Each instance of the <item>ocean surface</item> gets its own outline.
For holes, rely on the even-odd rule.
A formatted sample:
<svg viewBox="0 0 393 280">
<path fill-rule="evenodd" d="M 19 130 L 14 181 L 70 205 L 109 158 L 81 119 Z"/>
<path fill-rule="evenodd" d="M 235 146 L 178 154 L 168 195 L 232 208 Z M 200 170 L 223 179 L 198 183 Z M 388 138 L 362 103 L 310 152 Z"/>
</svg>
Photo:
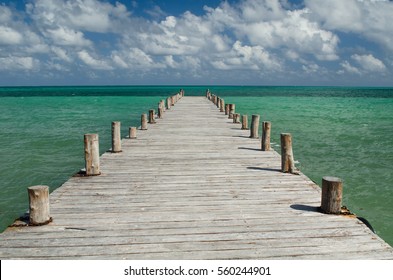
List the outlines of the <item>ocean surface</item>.
<svg viewBox="0 0 393 280">
<path fill-rule="evenodd" d="M 320 186 L 322 176 L 335 176 L 344 179 L 344 204 L 355 214 L 368 220 L 378 235 L 393 246 L 393 88 L 294 87 L 224 87 L 187 86 L 183 87 L 186 95 L 204 95 L 207 88 L 213 93 L 225 98 L 226 103 L 235 103 L 237 112 L 243 114 L 261 114 L 261 120 L 272 121 L 272 136 L 273 148 L 279 152 L 279 136 L 282 131 L 292 133 L 294 155 L 298 168 Z M 127 135 L 128 126 L 139 126 L 140 115 L 157 106 L 158 101 L 179 91 L 179 86 L 121 86 L 117 87 L 12 87 L 0 88 L 0 232 L 28 209 L 27 187 L 39 184 L 49 185 L 52 192 L 70 177 L 84 167 L 83 134 L 88 133 L 99 133 L 101 154 L 109 149 L 111 144 L 111 121 L 122 121 L 122 137 Z"/>
</svg>

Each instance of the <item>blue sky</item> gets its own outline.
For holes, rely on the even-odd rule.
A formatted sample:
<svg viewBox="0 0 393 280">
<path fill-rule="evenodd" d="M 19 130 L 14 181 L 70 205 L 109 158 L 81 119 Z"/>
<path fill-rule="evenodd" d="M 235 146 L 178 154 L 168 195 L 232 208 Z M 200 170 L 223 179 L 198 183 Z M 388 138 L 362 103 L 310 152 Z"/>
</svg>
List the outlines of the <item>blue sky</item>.
<svg viewBox="0 0 393 280">
<path fill-rule="evenodd" d="M 391 19 L 393 12 L 393 2 L 385 0 L 230 0 L 225 1 L 213 0 L 200 1 L 196 0 L 121 0 L 40 0 L 8 1 L 0 0 L 0 86 L 37 85 L 297 85 L 352 86 L 393 86 L 393 26 Z"/>
</svg>

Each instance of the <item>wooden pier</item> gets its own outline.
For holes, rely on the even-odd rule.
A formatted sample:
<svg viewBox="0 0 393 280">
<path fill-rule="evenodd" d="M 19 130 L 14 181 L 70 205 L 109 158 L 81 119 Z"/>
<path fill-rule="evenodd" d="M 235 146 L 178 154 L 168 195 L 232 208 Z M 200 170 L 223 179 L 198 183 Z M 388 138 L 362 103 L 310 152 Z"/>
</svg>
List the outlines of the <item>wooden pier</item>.
<svg viewBox="0 0 393 280">
<path fill-rule="evenodd" d="M 241 129 L 242 125 L 233 121 L 205 97 L 184 97 L 163 114 L 163 118 L 148 124 L 147 130 L 137 130 L 136 139 L 122 139 L 120 153 L 105 153 L 100 158 L 100 176 L 76 176 L 71 178 L 50 195 L 50 215 L 54 220 L 43 226 L 10 227 L 0 235 L 0 259 L 393 259 L 393 249 L 354 216 L 322 214 L 319 210 L 321 202 L 321 189 L 302 173 L 298 175 L 281 172 L 281 156 L 275 151 L 261 151 L 261 138 L 250 138 L 250 130 Z"/>
</svg>

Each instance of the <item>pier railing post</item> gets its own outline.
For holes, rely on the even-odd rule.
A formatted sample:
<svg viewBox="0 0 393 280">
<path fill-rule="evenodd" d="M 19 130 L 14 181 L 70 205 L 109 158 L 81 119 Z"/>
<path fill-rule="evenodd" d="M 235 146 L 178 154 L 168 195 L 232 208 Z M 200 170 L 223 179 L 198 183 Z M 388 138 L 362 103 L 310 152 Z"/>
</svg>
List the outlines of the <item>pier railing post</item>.
<svg viewBox="0 0 393 280">
<path fill-rule="evenodd" d="M 121 128 L 121 123 L 118 121 L 114 121 L 116 122 L 112 122 L 112 151 L 113 153 L 117 153 L 121 152 L 121 131 L 120 126 Z"/>
<path fill-rule="evenodd" d="M 85 134 L 84 137 L 85 162 L 86 175 L 89 176 L 99 175 L 100 173 L 99 149 L 99 139 L 98 134 Z"/>
<path fill-rule="evenodd" d="M 142 114 L 141 117 L 141 130 L 147 130 L 147 114 Z"/>
<path fill-rule="evenodd" d="M 137 130 L 136 127 L 129 127 L 129 138 L 131 139 L 135 139 L 137 138 L 136 135 Z"/>
<path fill-rule="evenodd" d="M 280 139 L 281 141 L 281 168 L 282 172 L 296 174 L 298 174 L 298 171 L 295 166 L 293 153 L 292 144 L 292 138 L 290 133 L 281 133 Z"/>
<path fill-rule="evenodd" d="M 239 113 L 235 113 L 234 115 L 233 113 L 233 123 L 240 123 L 240 114 Z"/>
<path fill-rule="evenodd" d="M 258 132 L 260 117 L 259 115 L 252 115 L 251 125 L 250 132 L 250 138 L 259 138 L 259 134 Z"/>
<path fill-rule="evenodd" d="M 225 104 L 225 115 L 229 115 L 229 104 Z"/>
<path fill-rule="evenodd" d="M 220 99 L 220 112 L 224 112 L 225 110 L 225 103 L 224 99 Z"/>
<path fill-rule="evenodd" d="M 171 107 L 171 99 L 169 96 L 166 100 L 167 105 L 166 106 L 168 111 Z"/>
<path fill-rule="evenodd" d="M 233 119 L 233 115 L 235 112 L 235 104 L 229 104 L 229 110 L 228 117 L 229 119 Z"/>
<path fill-rule="evenodd" d="M 248 128 L 248 116 L 246 115 L 242 115 L 241 120 L 242 124 L 242 128 L 240 129 L 244 130 L 247 130 Z"/>
<path fill-rule="evenodd" d="M 29 225 L 43 225 L 48 223 L 51 221 L 49 203 L 49 186 L 38 185 L 34 186 L 28 188 L 29 204 Z"/>
<path fill-rule="evenodd" d="M 271 128 L 271 122 L 267 121 L 263 121 L 265 122 L 262 122 L 262 140 L 261 147 L 262 151 L 269 151 L 270 149 Z"/>
<path fill-rule="evenodd" d="M 332 214 L 341 214 L 342 192 L 343 188 L 343 184 L 342 179 L 335 177 L 326 176 L 322 178 L 322 190 L 321 205 L 321 209 L 323 213 Z"/>
<path fill-rule="evenodd" d="M 150 109 L 149 112 L 149 123 L 152 124 L 156 123 L 155 118 L 155 111 L 154 109 Z"/>
<path fill-rule="evenodd" d="M 163 115 L 164 109 L 162 105 L 162 102 L 161 102 L 159 103 L 158 104 L 158 116 L 157 114 L 158 118 L 163 118 Z"/>
</svg>

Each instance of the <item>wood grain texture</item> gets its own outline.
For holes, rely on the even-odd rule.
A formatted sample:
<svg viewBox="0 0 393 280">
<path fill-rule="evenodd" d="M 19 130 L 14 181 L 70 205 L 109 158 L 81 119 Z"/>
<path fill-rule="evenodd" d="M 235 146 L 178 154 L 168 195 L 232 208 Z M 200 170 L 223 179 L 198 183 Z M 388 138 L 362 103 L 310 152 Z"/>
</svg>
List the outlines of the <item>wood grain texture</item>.
<svg viewBox="0 0 393 280">
<path fill-rule="evenodd" d="M 318 210 L 321 204 L 321 189 L 303 174 L 297 175 L 281 172 L 281 156 L 273 150 L 262 152 L 260 140 L 249 138 L 249 131 L 242 129 L 205 97 L 184 97 L 172 108 L 165 113 L 165 118 L 156 120 L 156 124 L 138 132 L 138 139 L 122 139 L 122 153 L 105 153 L 100 158 L 102 175 L 91 177 L 72 177 L 50 195 L 52 223 L 46 226 L 10 228 L 0 235 L 0 259 L 393 259 L 393 249 L 355 217 L 323 214 Z"/>
</svg>

